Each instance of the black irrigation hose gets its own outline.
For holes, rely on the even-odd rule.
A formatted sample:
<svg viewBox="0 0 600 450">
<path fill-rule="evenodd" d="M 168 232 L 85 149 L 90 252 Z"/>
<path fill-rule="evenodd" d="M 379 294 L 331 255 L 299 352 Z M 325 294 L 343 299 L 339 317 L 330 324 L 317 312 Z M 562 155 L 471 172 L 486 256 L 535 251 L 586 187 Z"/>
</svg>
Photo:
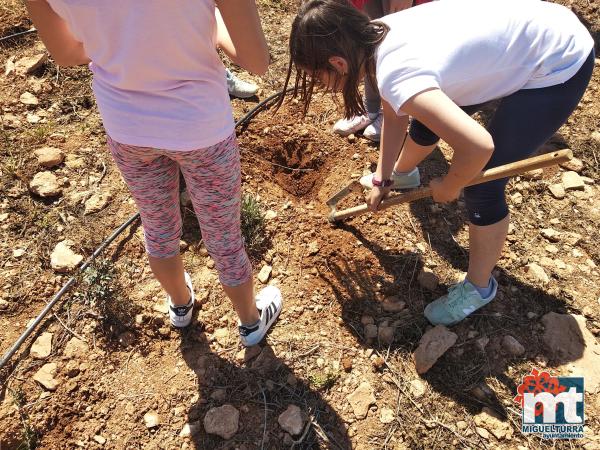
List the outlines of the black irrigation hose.
<svg viewBox="0 0 600 450">
<path fill-rule="evenodd" d="M 8 40 L 16 38 L 22 36 L 34 33 L 38 30 L 34 28 L 28 30 L 16 33 L 7 36 L 1 37 L 0 38 L 0 43 Z"/>
<path fill-rule="evenodd" d="M 73 275 L 68 281 L 58 292 L 17 340 L 12 346 L 4 355 L 0 361 L 0 370 L 3 368 L 40 323 L 52 308 L 75 283 L 77 279 L 77 275 Z M 132 216 L 111 234 L 78 269 L 78 274 L 82 273 L 86 269 L 87 269 L 99 254 L 131 224 L 139 218 L 139 212 Z M 279 98 L 284 92 L 280 91 L 261 101 L 245 115 L 235 123 L 235 128 L 248 122 L 259 112 L 267 106 L 271 101 Z"/>
</svg>

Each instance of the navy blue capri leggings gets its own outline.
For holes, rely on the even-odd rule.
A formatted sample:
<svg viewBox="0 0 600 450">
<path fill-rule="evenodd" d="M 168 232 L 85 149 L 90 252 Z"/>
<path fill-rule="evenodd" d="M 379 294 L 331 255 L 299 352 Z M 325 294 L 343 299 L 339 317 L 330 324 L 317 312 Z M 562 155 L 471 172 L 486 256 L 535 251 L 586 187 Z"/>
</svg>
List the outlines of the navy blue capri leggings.
<svg viewBox="0 0 600 450">
<path fill-rule="evenodd" d="M 527 158 L 549 139 L 566 121 L 577 106 L 591 78 L 595 57 L 593 49 L 584 64 L 574 76 L 564 83 L 544 88 L 520 90 L 506 97 L 502 98 L 487 128 L 493 139 L 495 149 L 485 169 L 495 167 Z M 464 193 L 469 220 L 474 225 L 485 226 L 499 222 L 508 215 L 508 208 L 505 197 L 505 189 L 508 179 L 505 178 L 465 188 Z M 439 137 L 418 120 L 412 119 L 408 134 L 417 144 L 426 146 L 438 143 Z M 461 107 L 470 115 L 481 109 L 481 105 Z"/>
</svg>

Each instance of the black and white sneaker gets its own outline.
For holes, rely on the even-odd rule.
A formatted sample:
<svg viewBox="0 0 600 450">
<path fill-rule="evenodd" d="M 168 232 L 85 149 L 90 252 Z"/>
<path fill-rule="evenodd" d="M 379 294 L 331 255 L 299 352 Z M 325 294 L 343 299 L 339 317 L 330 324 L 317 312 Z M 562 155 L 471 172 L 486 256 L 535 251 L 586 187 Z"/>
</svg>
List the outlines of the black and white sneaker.
<svg viewBox="0 0 600 450">
<path fill-rule="evenodd" d="M 260 313 L 260 318 L 258 323 L 254 326 L 250 327 L 239 325 L 240 338 L 243 345 L 247 347 L 258 344 L 264 337 L 275 321 L 278 317 L 282 309 L 282 298 L 280 290 L 276 286 L 269 285 L 260 291 L 256 298 L 256 306 Z"/>
<path fill-rule="evenodd" d="M 186 271 L 184 275 L 186 284 L 190 292 L 190 301 L 185 305 L 176 306 L 171 302 L 171 298 L 167 294 L 167 300 L 169 308 L 169 316 L 171 324 L 175 327 L 180 328 L 186 327 L 191 323 L 193 311 L 193 307 L 195 302 L 195 296 L 190 276 Z"/>
</svg>

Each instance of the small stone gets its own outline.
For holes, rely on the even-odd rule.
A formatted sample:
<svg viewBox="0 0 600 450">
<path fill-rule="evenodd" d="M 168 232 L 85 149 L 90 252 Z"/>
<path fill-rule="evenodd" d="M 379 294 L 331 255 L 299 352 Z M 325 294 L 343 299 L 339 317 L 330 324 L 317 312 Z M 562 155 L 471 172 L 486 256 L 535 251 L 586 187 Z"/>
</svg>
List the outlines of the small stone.
<svg viewBox="0 0 600 450">
<path fill-rule="evenodd" d="M 30 354 L 33 358 L 38 359 L 43 359 L 47 357 L 51 354 L 52 350 L 52 342 L 53 334 L 49 332 L 44 332 L 38 337 L 32 345 L 30 350 Z"/>
<path fill-rule="evenodd" d="M 526 266 L 526 270 L 529 276 L 534 280 L 541 284 L 546 284 L 550 281 L 548 276 L 542 267 L 535 263 L 531 263 Z"/>
<path fill-rule="evenodd" d="M 107 205 L 111 198 L 111 195 L 108 193 L 96 193 L 91 196 L 85 203 L 84 215 L 92 214 L 98 212 L 103 209 Z"/>
<path fill-rule="evenodd" d="M 424 267 L 420 272 L 418 276 L 418 281 L 421 286 L 431 291 L 435 291 L 438 287 L 439 281 L 438 277 L 430 270 Z"/>
<path fill-rule="evenodd" d="M 520 356 L 525 353 L 525 349 L 521 343 L 516 340 L 513 336 L 509 335 L 505 335 L 502 341 L 503 348 L 508 355 L 516 356 Z"/>
<path fill-rule="evenodd" d="M 368 315 L 364 315 L 362 316 L 361 317 L 361 324 L 364 326 L 371 324 L 374 324 L 374 318 Z"/>
<path fill-rule="evenodd" d="M 15 62 L 14 68 L 16 74 L 21 76 L 33 73 L 36 71 L 46 63 L 48 59 L 48 54 L 44 52 L 33 56 L 25 57 L 21 58 Z"/>
<path fill-rule="evenodd" d="M 549 186 L 549 189 L 553 197 L 557 199 L 562 199 L 566 196 L 565 190 L 563 185 L 556 183 L 558 184 L 553 184 Z"/>
<path fill-rule="evenodd" d="M 375 399 L 371 385 L 367 382 L 362 382 L 359 386 L 354 392 L 347 396 L 347 399 L 353 409 L 355 416 L 359 419 L 363 419 L 367 416 L 369 408 L 371 405 L 376 403 L 376 399 Z"/>
<path fill-rule="evenodd" d="M 5 299 L 0 299 L 0 311 L 4 311 L 8 309 L 9 308 L 9 304 L 8 301 L 4 300 Z"/>
<path fill-rule="evenodd" d="M 458 421 L 456 424 L 457 429 L 459 430 L 463 430 L 467 428 L 468 427 L 468 423 L 464 421 Z"/>
<path fill-rule="evenodd" d="M 393 422 L 394 421 L 396 416 L 394 411 L 392 409 L 383 407 L 380 412 L 380 422 L 384 424 L 388 424 Z"/>
<path fill-rule="evenodd" d="M 2 116 L 2 120 L 1 121 L 4 126 L 4 127 L 13 129 L 18 128 L 21 126 L 21 121 L 16 115 L 8 113 Z"/>
<path fill-rule="evenodd" d="M 452 347 L 458 338 L 456 334 L 450 331 L 444 325 L 438 325 L 427 331 L 421 338 L 419 345 L 414 354 L 414 358 L 416 366 L 417 373 L 422 374 L 428 371 L 443 354 L 451 347 Z"/>
<path fill-rule="evenodd" d="M 380 342 L 381 343 L 385 345 L 390 345 L 393 343 L 394 339 L 395 332 L 395 328 L 390 326 L 380 326 L 378 329 L 378 338 Z"/>
<path fill-rule="evenodd" d="M 103 436 L 99 435 L 95 435 L 93 438 L 94 441 L 101 445 L 103 445 L 105 444 L 107 440 Z"/>
<path fill-rule="evenodd" d="M 524 173 L 523 176 L 524 179 L 535 180 L 541 179 L 543 175 L 543 169 L 539 168 L 541 169 L 535 169 Z"/>
<path fill-rule="evenodd" d="M 356 141 L 356 138 L 354 134 L 349 134 L 347 138 L 350 143 L 352 143 Z"/>
<path fill-rule="evenodd" d="M 191 197 L 187 191 L 188 190 L 185 190 L 180 193 L 180 204 L 185 207 L 191 207 L 192 205 Z"/>
<path fill-rule="evenodd" d="M 205 431 L 209 434 L 215 434 L 226 440 L 231 438 L 237 433 L 239 425 L 239 411 L 231 405 L 227 404 L 220 407 L 210 409 L 206 414 L 203 421 Z"/>
<path fill-rule="evenodd" d="M 268 281 L 271 275 L 272 270 L 272 266 L 268 265 L 264 265 L 260 271 L 258 275 L 258 279 L 261 283 L 266 284 Z"/>
<path fill-rule="evenodd" d="M 184 240 L 181 239 L 179 242 L 179 248 L 181 252 L 182 252 L 188 249 L 189 248 L 189 244 Z"/>
<path fill-rule="evenodd" d="M 260 354 L 262 349 L 259 345 L 253 345 L 255 346 L 245 347 L 236 354 L 236 359 L 240 362 L 247 363 L 255 358 Z"/>
<path fill-rule="evenodd" d="M 36 150 L 34 153 L 37 158 L 40 165 L 47 168 L 51 168 L 58 165 L 62 163 L 64 159 L 64 153 L 60 149 L 53 147 L 43 147 Z"/>
<path fill-rule="evenodd" d="M 41 197 L 52 197 L 60 195 L 62 192 L 62 188 L 58 181 L 57 177 L 53 172 L 46 171 L 35 174 L 29 185 L 30 190 L 35 194 Z"/>
<path fill-rule="evenodd" d="M 25 249 L 19 248 L 13 250 L 12 255 L 14 258 L 18 258 L 22 257 L 25 253 Z"/>
<path fill-rule="evenodd" d="M 228 329 L 226 328 L 220 328 L 215 331 L 213 335 L 214 339 L 222 346 L 226 345 L 229 339 L 230 334 Z"/>
<path fill-rule="evenodd" d="M 353 365 L 352 358 L 346 356 L 342 358 L 342 366 L 345 372 L 350 372 L 352 369 Z"/>
<path fill-rule="evenodd" d="M 484 439 L 489 440 L 490 436 L 488 431 L 485 429 L 481 427 L 475 427 L 477 434 L 478 434 Z"/>
<path fill-rule="evenodd" d="M 582 170 L 584 166 L 583 161 L 578 158 L 574 157 L 569 160 L 565 162 L 560 164 L 560 166 L 570 171 L 573 171 L 578 173 Z"/>
<path fill-rule="evenodd" d="M 479 337 L 476 341 L 477 346 L 483 351 L 485 349 L 489 342 L 489 337 L 485 336 Z"/>
<path fill-rule="evenodd" d="M 33 379 L 42 385 L 46 389 L 50 391 L 55 391 L 60 384 L 60 381 L 54 378 L 57 372 L 57 363 L 48 363 L 44 365 L 34 374 Z"/>
<path fill-rule="evenodd" d="M 551 242 L 558 242 L 560 237 L 560 232 L 551 228 L 541 229 L 541 235 L 545 238 Z"/>
<path fill-rule="evenodd" d="M 35 114 L 29 113 L 28 113 L 26 117 L 26 121 L 31 124 L 36 124 L 40 122 L 41 121 L 41 117 Z"/>
<path fill-rule="evenodd" d="M 26 105 L 30 106 L 34 106 L 39 104 L 39 101 L 36 96 L 29 92 L 24 92 L 20 97 L 20 102 Z"/>
<path fill-rule="evenodd" d="M 278 216 L 277 212 L 273 210 L 267 210 L 265 214 L 264 219 L 268 221 L 272 220 Z"/>
<path fill-rule="evenodd" d="M 385 360 L 380 356 L 374 356 L 371 360 L 372 365 L 374 370 L 377 371 L 382 371 L 385 366 Z"/>
<path fill-rule="evenodd" d="M 155 411 L 149 411 L 144 414 L 143 419 L 145 426 L 149 429 L 157 427 L 161 424 L 161 418 L 159 414 Z"/>
<path fill-rule="evenodd" d="M 282 362 L 275 356 L 273 349 L 269 346 L 267 346 L 262 349 L 261 353 L 257 356 L 252 365 L 252 369 L 256 370 L 260 373 L 264 375 L 273 372 L 279 368 Z"/>
<path fill-rule="evenodd" d="M 391 296 L 385 298 L 382 304 L 382 307 L 384 311 L 392 313 L 400 312 L 405 308 L 406 304 L 404 301 L 400 300 L 398 296 Z"/>
<path fill-rule="evenodd" d="M 210 269 L 214 269 L 215 265 L 215 262 L 212 258 L 208 260 L 206 264 L 206 267 Z"/>
<path fill-rule="evenodd" d="M 285 411 L 278 416 L 278 422 L 281 428 L 293 436 L 298 435 L 302 432 L 304 427 L 305 419 L 300 408 L 296 405 L 290 404 Z"/>
<path fill-rule="evenodd" d="M 66 358 L 84 358 L 87 354 L 89 350 L 89 347 L 87 343 L 76 337 L 72 337 L 67 343 L 64 349 L 63 354 Z"/>
<path fill-rule="evenodd" d="M 378 335 L 378 328 L 376 325 L 372 324 L 367 324 L 364 328 L 365 338 L 367 341 L 374 340 Z"/>
<path fill-rule="evenodd" d="M 224 389 L 216 389 L 215 391 L 211 393 L 210 398 L 215 401 L 220 403 L 227 399 L 227 391 Z"/>
<path fill-rule="evenodd" d="M 77 254 L 71 250 L 70 246 L 74 245 L 73 241 L 67 240 L 57 243 L 51 255 L 51 266 L 55 272 L 64 273 L 74 270 L 83 260 L 83 256 Z"/>
<path fill-rule="evenodd" d="M 569 171 L 562 174 L 562 183 L 566 191 L 567 190 L 584 190 L 585 186 L 585 182 L 581 178 L 578 173 L 573 171 Z"/>
<path fill-rule="evenodd" d="M 419 379 L 415 379 L 411 380 L 409 388 L 410 392 L 415 398 L 419 398 L 423 396 L 426 392 L 426 385 Z"/>
</svg>

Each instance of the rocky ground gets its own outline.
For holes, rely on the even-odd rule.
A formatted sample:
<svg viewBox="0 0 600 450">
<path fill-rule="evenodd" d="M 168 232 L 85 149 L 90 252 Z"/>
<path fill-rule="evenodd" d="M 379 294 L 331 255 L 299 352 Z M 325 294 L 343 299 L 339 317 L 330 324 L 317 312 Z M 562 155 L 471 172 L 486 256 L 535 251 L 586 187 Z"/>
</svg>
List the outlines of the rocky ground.
<svg viewBox="0 0 600 450">
<path fill-rule="evenodd" d="M 600 448 L 599 349 L 600 319 L 599 249 L 600 64 L 598 60 L 593 80 L 576 113 L 543 150 L 570 147 L 577 157 L 568 164 L 515 177 L 508 187 L 513 220 L 507 247 L 495 273 L 500 285 L 498 299 L 454 328 L 430 327 L 422 314 L 424 305 L 443 293 L 466 269 L 468 251 L 463 202 L 439 206 L 428 199 L 333 226 L 327 223 L 326 198 L 374 166 L 378 149 L 359 136 L 339 138 L 328 131 L 340 113 L 330 97 L 317 94 L 313 108 L 303 120 L 294 101 L 275 114 L 263 111 L 239 131 L 245 192 L 258 201 L 266 223 L 263 239 L 251 249 L 258 286 L 273 282 L 281 288 L 286 303 L 278 324 L 262 345 L 244 350 L 239 346 L 235 316 L 218 285 L 214 264 L 204 248 L 193 212 L 182 193 L 185 226 L 181 249 L 197 290 L 197 316 L 189 329 L 179 333 L 168 326 L 163 294 L 146 265 L 139 222 L 129 226 L 86 272 L 0 374 L 0 448 L 147 448 L 248 449 L 313 448 L 359 449 L 456 448 Z M 0 228 L 0 352 L 4 353 L 45 305 L 112 231 L 135 213 L 135 208 L 109 156 L 86 69 L 59 69 L 47 57 L 35 33 L 1 42 L 0 56 L 6 70 L 0 74 Z M 514 400 L 519 383 L 534 369 L 547 370 L 553 375 L 584 374 L 586 386 L 586 438 L 575 442 L 546 441 L 521 433 L 521 410 Z M 281 87 L 287 66 L 286 38 L 295 6 L 287 2 L 262 0 L 260 9 L 275 62 L 267 78 L 240 75 L 262 86 L 257 99 L 233 100 L 236 119 Z M 31 27 L 18 0 L 0 0 L 0 37 Z M 598 39 L 600 24 L 596 2 L 576 0 L 561 2 L 570 6 Z M 426 180 L 445 171 L 450 150 L 444 144 L 421 166 Z M 363 198 L 355 193 L 339 207 L 358 204 Z"/>
</svg>

